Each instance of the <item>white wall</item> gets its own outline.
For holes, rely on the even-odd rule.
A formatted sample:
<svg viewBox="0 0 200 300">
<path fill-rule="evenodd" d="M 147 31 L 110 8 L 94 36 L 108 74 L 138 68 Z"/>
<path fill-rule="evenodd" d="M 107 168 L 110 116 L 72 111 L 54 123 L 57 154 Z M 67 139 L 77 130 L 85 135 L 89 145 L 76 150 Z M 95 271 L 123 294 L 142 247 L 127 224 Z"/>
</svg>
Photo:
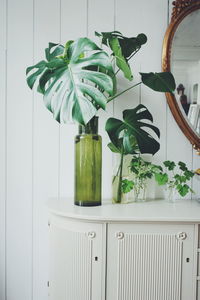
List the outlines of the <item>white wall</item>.
<svg viewBox="0 0 200 300">
<path fill-rule="evenodd" d="M 52 117 L 43 105 L 41 96 L 28 90 L 25 79 L 25 68 L 42 58 L 45 48 L 49 41 L 62 42 L 82 36 L 93 37 L 94 30 L 101 31 L 110 31 L 114 29 L 121 31 L 126 35 L 134 36 L 141 32 L 147 33 L 148 41 L 132 64 L 136 82 L 140 70 L 144 72 L 161 70 L 161 56 L 162 42 L 168 21 L 168 0 L 147 0 L 143 1 L 129 0 L 35 0 L 0 0 L 0 99 L 1 103 L 0 116 L 0 265 L 0 300 L 47 300 L 48 261 L 47 224 L 47 218 L 46 201 L 48 197 L 57 196 L 73 196 L 73 140 L 78 128 L 73 125 L 60 126 Z M 128 93 L 109 106 L 106 113 L 102 113 L 100 130 L 104 141 L 103 184 L 103 197 L 110 197 L 111 191 L 112 155 L 106 147 L 108 140 L 103 128 L 106 119 L 113 114 L 120 116 L 123 109 L 134 106 L 140 102 L 148 106 L 154 116 L 155 124 L 161 129 L 161 148 L 154 161 L 160 162 L 165 159 L 183 160 L 193 169 L 200 167 L 200 159 L 194 153 L 190 144 L 179 129 L 171 114 L 163 94 L 156 93 L 145 87 L 140 87 Z M 197 191 L 196 197 L 200 195 L 199 182 L 194 181 L 192 185 Z M 121 85 L 128 85 L 121 80 Z"/>
</svg>

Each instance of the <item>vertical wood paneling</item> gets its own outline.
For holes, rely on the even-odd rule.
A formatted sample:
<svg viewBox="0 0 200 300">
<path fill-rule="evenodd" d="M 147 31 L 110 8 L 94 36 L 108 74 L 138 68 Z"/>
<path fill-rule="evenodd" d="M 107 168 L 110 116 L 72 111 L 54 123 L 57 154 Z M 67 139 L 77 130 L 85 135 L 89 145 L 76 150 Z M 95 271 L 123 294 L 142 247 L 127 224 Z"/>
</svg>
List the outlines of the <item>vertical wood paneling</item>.
<svg viewBox="0 0 200 300">
<path fill-rule="evenodd" d="M 165 300 L 169 299 L 172 300 L 181 300 L 181 287 L 182 283 L 181 279 L 182 265 L 182 242 L 177 240 L 176 235 L 148 234 L 126 234 L 124 239 L 118 241 L 118 270 L 117 279 L 118 283 L 117 288 L 117 299 L 120 300 L 130 299 L 145 300 L 149 299 L 160 300 L 160 299 Z"/>
<path fill-rule="evenodd" d="M 115 30 L 119 31 L 125 36 L 132 37 L 136 37 L 141 31 L 141 21 L 140 14 L 142 5 L 142 1 L 138 2 L 137 0 L 137 7 L 135 1 L 123 0 L 125 1 L 115 0 Z M 136 107 L 141 101 L 141 86 L 137 86 L 120 96 L 113 100 L 114 112 L 114 117 L 122 120 L 122 112 L 126 109 L 131 109 Z M 133 81 L 126 80 L 120 70 L 117 76 L 117 92 L 119 93 L 129 87 L 141 81 L 139 74 L 141 70 L 142 50 L 129 61 L 133 72 Z M 119 154 L 113 154 L 113 172 L 116 172 L 119 159 Z M 127 158 L 127 166 L 129 160 Z"/>
<path fill-rule="evenodd" d="M 137 13 L 141 10 L 137 8 L 135 1 L 123 0 L 125 1 L 116 0 L 115 25 L 115 30 L 122 32 L 122 34 L 129 37 L 134 36 L 134 37 L 141 33 L 141 24 L 140 13 Z M 116 118 L 122 119 L 122 110 L 129 108 L 134 108 L 140 101 L 140 87 L 136 87 L 119 97 L 114 100 L 114 114 Z M 133 72 L 133 81 L 129 82 L 129 81 L 123 78 L 121 71 L 118 74 L 118 92 L 119 92 L 139 82 L 140 80 L 139 72 L 141 68 L 141 56 L 139 52 L 133 59 L 129 62 L 132 68 Z M 141 6 L 140 2 L 137 2 L 137 6 Z"/>
<path fill-rule="evenodd" d="M 139 52 L 131 61 L 134 78 L 133 83 L 141 81 L 138 72 L 148 72 L 152 71 L 159 72 L 161 71 L 161 53 L 163 37 L 167 26 L 167 1 L 154 0 L 152 1 L 140 1 L 136 3 L 128 1 L 123 2 L 119 1 L 116 2 L 116 28 L 120 31 L 124 32 L 129 36 L 135 36 L 140 33 L 145 33 L 148 39 L 146 44 L 142 46 Z M 143 85 L 139 87 L 135 88 L 121 97 L 121 99 L 115 101 L 115 112 L 122 111 L 127 107 L 133 108 L 139 102 L 147 106 L 154 118 L 154 124 L 161 130 L 161 137 L 160 142 L 161 148 L 154 158 L 154 162 L 159 163 L 165 159 L 166 153 L 166 132 L 165 128 L 166 124 L 166 102 L 165 95 L 160 93 L 155 92 Z M 151 191 L 147 191 L 150 197 L 160 197 L 159 191 L 155 192 L 155 185 L 152 185 Z M 156 11 L 156 18 L 152 17 Z M 127 27 L 127 21 L 129 25 Z"/>
<path fill-rule="evenodd" d="M 32 43 L 33 21 L 33 4 L 32 0 L 23 0 L 19 2 L 8 0 L 8 28 L 7 77 L 7 179 L 6 230 L 6 240 L 7 242 L 6 247 L 7 251 L 6 255 L 7 277 L 7 299 L 12 300 L 28 300 L 32 299 L 32 111 L 31 92 L 27 89 L 25 75 L 25 68 L 32 60 L 32 51 L 33 47 Z"/>
<path fill-rule="evenodd" d="M 61 229 L 55 227 L 51 232 L 52 238 L 55 240 L 52 240 L 52 248 L 54 248 L 54 252 L 51 257 L 53 262 L 52 269 L 50 284 L 50 299 L 66 299 L 75 300 L 79 299 L 84 300 L 92 300 L 91 296 L 92 288 L 92 252 L 93 246 L 92 240 L 88 240 L 87 235 L 80 232 L 76 232 L 68 231 L 65 229 L 61 231 Z M 69 248 L 67 241 L 70 240 L 71 245 Z M 56 252 L 55 247 L 57 250 Z"/>
<path fill-rule="evenodd" d="M 0 114 L 0 135 L 1 139 L 0 144 L 1 144 L 0 149 L 0 242 L 0 299 L 3 300 L 5 299 L 5 282 L 6 284 L 5 275 L 5 259 L 6 255 L 5 248 L 5 242 L 6 235 L 5 237 L 6 223 L 5 215 L 6 203 L 6 188 L 5 190 L 6 182 L 6 0 L 1 0 L 0 5 L 1 9 L 0 10 L 0 71 L 1 69 L 0 76 L 0 107 L 1 105 Z"/>
<path fill-rule="evenodd" d="M 50 288 L 49 292 L 50 296 L 49 299 L 53 300 L 57 299 L 62 300 L 103 300 L 102 280 L 106 274 L 102 274 L 102 250 L 103 252 L 102 243 L 102 224 L 93 224 L 92 229 L 94 233 L 94 236 L 90 236 L 91 224 L 84 222 L 79 222 L 71 221 L 51 214 L 50 219 Z M 94 260 L 96 256 L 98 260 Z"/>
<path fill-rule="evenodd" d="M 60 126 L 60 191 L 60 196 L 65 196 L 72 197 L 74 194 L 74 138 L 78 133 L 78 128 L 77 124 L 65 124 Z M 61 43 L 64 44 L 70 39 L 74 40 L 80 37 L 87 36 L 87 0 L 79 0 L 67 1 L 61 0 Z"/>
<path fill-rule="evenodd" d="M 50 290 L 50 299 L 75 300 L 79 299 L 86 300 L 91 300 L 91 283 L 92 283 L 91 279 L 92 273 L 91 274 L 92 252 L 92 241 L 88 239 L 87 235 L 82 232 L 75 232 L 66 230 L 66 228 L 60 228 L 52 224 L 50 227 L 50 237 L 51 251 L 50 255 L 51 259 Z M 70 241 L 70 248 L 69 246 L 67 241 Z"/>
<path fill-rule="evenodd" d="M 141 6 L 142 13 L 141 18 L 146 21 L 141 23 L 141 31 L 145 33 L 148 39 L 142 50 L 141 72 L 161 72 L 161 60 L 162 44 L 167 24 L 167 0 L 164 1 L 156 0 L 145 2 L 145 10 Z M 141 98 L 141 102 L 149 109 L 152 114 L 154 119 L 154 123 L 160 130 L 161 137 L 160 138 L 160 149 L 154 158 L 154 161 L 161 163 L 165 159 L 166 155 L 166 133 L 165 129 L 166 123 L 166 99 L 165 94 L 153 91 L 144 85 L 142 85 Z M 156 10 L 156 18 L 151 18 Z"/>
<path fill-rule="evenodd" d="M 173 117 L 169 108 L 168 106 L 167 109 L 167 136 L 166 140 L 167 146 L 167 159 L 177 161 L 175 162 L 181 161 L 185 162 L 188 167 L 188 168 L 192 169 L 192 147 L 190 143 L 186 138 L 178 126 Z"/>
<path fill-rule="evenodd" d="M 194 253 L 195 249 L 194 242 L 194 226 L 181 224 L 150 224 L 111 224 L 108 226 L 107 251 L 107 259 L 109 262 L 109 266 L 107 266 L 107 299 L 130 300 L 134 299 L 141 300 L 186 300 L 190 299 L 193 292 L 194 283 L 193 273 Z M 187 237 L 184 241 L 178 237 L 181 231 L 186 232 Z M 189 263 L 187 263 L 187 258 L 189 258 Z"/>
<path fill-rule="evenodd" d="M 99 46 L 99 39 L 95 37 L 94 32 L 110 31 L 114 31 L 114 15 L 115 9 L 114 4 L 114 0 L 109 1 L 105 0 L 100 1 L 98 0 L 88 0 L 88 37 L 95 41 Z M 98 114 L 99 118 L 99 133 L 102 137 L 102 198 L 110 198 L 112 193 L 112 153 L 107 146 L 109 139 L 107 134 L 105 131 L 105 124 L 107 119 L 113 115 L 113 104 L 112 102 L 107 106 L 106 111 L 99 110 Z"/>
<path fill-rule="evenodd" d="M 36 92 L 34 95 L 34 112 L 33 147 L 34 151 L 33 158 L 33 172 L 34 176 L 33 181 L 33 220 L 34 224 L 33 233 L 33 300 L 47 299 L 48 263 L 48 252 L 49 248 L 47 230 L 48 232 L 47 219 L 47 210 L 46 203 L 48 198 L 54 196 L 58 196 L 59 162 L 59 125 L 53 118 L 51 113 L 44 107 L 42 96 Z M 34 59 L 35 63 L 44 58 L 44 50 L 48 45 L 49 42 L 54 42 L 58 44 L 60 35 L 60 0 L 49 1 L 47 0 L 34 0 Z"/>
<path fill-rule="evenodd" d="M 109 31 L 116 29 L 128 36 L 135 36 L 142 31 L 148 35 L 148 41 L 132 61 L 134 77 L 133 83 L 139 82 L 138 72 L 159 71 L 160 67 L 162 41 L 167 24 L 168 9 L 170 12 L 172 0 L 133 1 L 127 0 L 122 1 L 118 0 L 105 1 L 91 0 L 77 0 L 71 1 L 57 0 L 53 1 L 43 0 L 23 0 L 19 1 L 7 0 L 0 0 L 0 67 L 2 71 L 0 77 L 0 99 L 1 103 L 0 120 L 0 219 L 0 300 L 5 300 L 5 285 L 7 280 L 7 300 L 47 300 L 48 260 L 47 219 L 47 210 L 45 204 L 48 197 L 60 195 L 65 196 L 73 196 L 74 176 L 74 137 L 77 133 L 77 125 L 59 125 L 52 117 L 43 104 L 42 96 L 36 93 L 32 94 L 25 83 L 25 71 L 26 67 L 44 57 L 44 49 L 50 41 L 64 43 L 68 40 L 84 36 L 94 37 L 93 31 Z M 163 94 L 156 93 L 145 87 L 141 87 L 130 91 L 110 104 L 106 112 L 100 112 L 100 133 L 103 138 L 103 197 L 110 197 L 111 191 L 112 155 L 106 147 L 108 139 L 104 130 L 104 121 L 114 113 L 117 118 L 121 118 L 123 109 L 135 107 L 140 101 L 146 105 L 153 114 L 155 124 L 161 129 L 161 149 L 154 159 L 159 162 L 164 159 L 183 160 L 193 169 L 200 168 L 200 160 L 193 151 L 191 146 L 178 127 L 172 116 Z M 125 80 L 119 72 L 119 91 L 133 84 Z M 200 197 L 200 178 L 193 180 L 193 188 L 197 193 L 194 198 Z M 6 2 L 8 6 L 8 32 L 6 32 Z M 7 62 L 5 50 L 6 39 L 8 43 Z"/>
</svg>

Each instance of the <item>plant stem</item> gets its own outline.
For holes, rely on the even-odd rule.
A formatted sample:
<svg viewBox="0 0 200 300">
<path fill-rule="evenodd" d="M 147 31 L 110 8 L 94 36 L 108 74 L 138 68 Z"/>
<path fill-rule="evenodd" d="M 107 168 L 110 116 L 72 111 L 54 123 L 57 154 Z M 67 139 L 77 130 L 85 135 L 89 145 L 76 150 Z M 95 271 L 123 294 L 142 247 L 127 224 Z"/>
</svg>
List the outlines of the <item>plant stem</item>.
<svg viewBox="0 0 200 300">
<path fill-rule="evenodd" d="M 119 164 L 118 169 L 116 174 L 113 178 L 112 183 L 113 184 L 119 173 L 120 169 L 120 165 Z"/>
<path fill-rule="evenodd" d="M 122 148 L 120 163 L 119 167 L 120 171 L 119 175 L 119 179 L 117 191 L 117 195 L 116 202 L 119 203 L 121 202 L 122 190 L 122 175 L 123 165 L 124 149 Z"/>
<path fill-rule="evenodd" d="M 139 51 L 141 47 L 135 51 L 128 59 L 128 61 Z"/>
<path fill-rule="evenodd" d="M 107 100 L 107 104 L 108 103 L 114 99 L 118 97 L 129 90 L 141 84 L 143 82 L 140 82 L 130 87 L 123 91 L 118 94 L 108 98 Z"/>
</svg>

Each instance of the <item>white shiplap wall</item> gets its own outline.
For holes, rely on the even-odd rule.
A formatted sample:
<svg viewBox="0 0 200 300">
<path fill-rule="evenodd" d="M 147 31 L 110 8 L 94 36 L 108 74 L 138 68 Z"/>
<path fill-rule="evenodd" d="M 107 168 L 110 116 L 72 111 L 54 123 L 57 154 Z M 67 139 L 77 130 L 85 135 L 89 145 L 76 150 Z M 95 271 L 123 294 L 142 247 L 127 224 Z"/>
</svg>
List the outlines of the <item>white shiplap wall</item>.
<svg viewBox="0 0 200 300">
<path fill-rule="evenodd" d="M 132 63 L 136 82 L 138 71 L 160 71 L 162 42 L 168 21 L 168 0 L 146 0 L 142 1 L 132 0 L 50 0 L 0 0 L 0 99 L 1 103 L 0 116 L 0 265 L 0 300 L 47 300 L 48 260 L 48 245 L 46 199 L 52 196 L 73 196 L 73 140 L 77 130 L 76 125 L 59 126 L 43 105 L 41 96 L 30 91 L 26 85 L 25 76 L 25 68 L 43 57 L 44 49 L 50 41 L 63 43 L 67 40 L 83 36 L 94 37 L 94 31 L 109 31 L 115 29 L 131 36 L 143 32 L 148 35 L 148 42 Z M 134 106 L 140 102 L 146 105 L 153 114 L 156 125 L 161 129 L 161 149 L 154 159 L 159 162 L 165 159 L 183 160 L 193 169 L 200 167 L 200 159 L 193 152 L 191 146 L 176 124 L 166 103 L 165 96 L 143 87 L 131 91 L 110 104 L 106 112 L 100 115 L 100 132 L 103 138 L 103 197 L 110 197 L 111 191 L 112 155 L 106 147 L 108 140 L 103 128 L 107 118 L 113 114 L 119 118 L 123 109 Z M 199 181 L 194 180 L 193 185 L 199 197 L 200 192 Z M 119 85 L 128 86 L 122 78 Z"/>
<path fill-rule="evenodd" d="M 1 3 L 0 16 L 0 71 L 1 69 L 0 76 L 0 100 L 1 104 L 0 115 L 0 139 L 1 137 L 0 146 L 0 242 L 0 299 L 3 300 L 5 299 L 5 257 L 5 221 L 6 215 L 5 217 L 6 199 L 6 131 L 7 133 L 6 124 L 6 62 L 7 64 L 6 55 L 6 0 L 1 0 L 0 5 Z"/>
</svg>

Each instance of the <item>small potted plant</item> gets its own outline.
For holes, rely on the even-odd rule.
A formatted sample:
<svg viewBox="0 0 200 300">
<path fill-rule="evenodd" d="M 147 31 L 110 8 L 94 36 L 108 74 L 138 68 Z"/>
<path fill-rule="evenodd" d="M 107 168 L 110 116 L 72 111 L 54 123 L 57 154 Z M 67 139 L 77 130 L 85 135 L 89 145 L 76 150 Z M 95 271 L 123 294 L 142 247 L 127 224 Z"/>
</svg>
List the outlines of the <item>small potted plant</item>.
<svg viewBox="0 0 200 300">
<path fill-rule="evenodd" d="M 186 196 L 189 192 L 194 193 L 194 191 L 189 187 L 190 186 L 186 183 L 191 180 L 195 173 L 187 168 L 186 164 L 183 162 L 179 161 L 177 165 L 174 161 L 170 161 L 168 160 L 163 162 L 165 169 L 166 170 L 160 169 L 160 171 L 159 172 L 155 174 L 155 179 L 157 183 L 161 186 L 165 186 L 166 188 L 166 197 L 169 202 L 174 202 L 176 199 L 178 194 L 182 197 Z"/>
</svg>

